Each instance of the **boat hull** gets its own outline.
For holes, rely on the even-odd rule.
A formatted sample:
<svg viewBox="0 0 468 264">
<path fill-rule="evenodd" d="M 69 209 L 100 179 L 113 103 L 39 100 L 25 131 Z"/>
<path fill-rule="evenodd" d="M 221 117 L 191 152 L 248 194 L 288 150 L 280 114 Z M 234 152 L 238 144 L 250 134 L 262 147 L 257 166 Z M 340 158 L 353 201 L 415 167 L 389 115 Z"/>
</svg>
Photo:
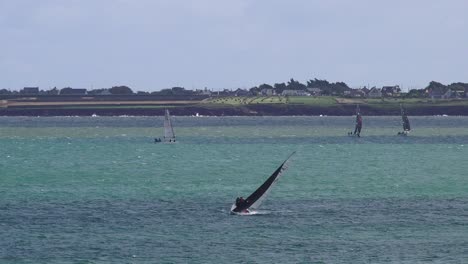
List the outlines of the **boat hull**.
<svg viewBox="0 0 468 264">
<path fill-rule="evenodd" d="M 246 210 L 239 212 L 235 212 L 231 210 L 230 213 L 232 215 L 236 215 L 245 216 L 254 215 L 258 213 L 256 211 L 252 211 L 247 209 L 248 210 Z"/>
</svg>

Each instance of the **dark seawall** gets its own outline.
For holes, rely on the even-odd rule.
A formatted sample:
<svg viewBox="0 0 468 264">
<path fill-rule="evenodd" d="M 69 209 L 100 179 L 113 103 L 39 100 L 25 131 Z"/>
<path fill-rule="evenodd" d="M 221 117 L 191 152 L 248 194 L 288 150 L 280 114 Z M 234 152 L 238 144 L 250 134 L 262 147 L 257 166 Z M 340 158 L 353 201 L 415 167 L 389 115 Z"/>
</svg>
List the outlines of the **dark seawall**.
<svg viewBox="0 0 468 264">
<path fill-rule="evenodd" d="M 355 109 L 355 105 L 340 105 L 324 107 L 304 105 L 271 105 L 263 104 L 261 105 L 229 106 L 222 107 L 217 105 L 216 107 L 210 106 L 195 105 L 189 106 L 168 106 L 173 115 L 186 116 L 190 116 L 198 114 L 208 116 L 299 116 L 303 115 L 310 116 L 324 115 L 333 116 L 350 116 L 354 114 Z M 22 107 L 16 107 L 0 108 L 0 116 L 90 116 L 94 114 L 101 116 L 118 116 L 122 115 L 141 116 L 160 116 L 164 115 L 164 108 L 143 108 L 133 107 L 123 108 L 119 105 L 114 108 L 108 106 L 104 108 L 100 107 L 73 108 L 73 107 L 62 108 L 58 107 L 36 107 L 32 108 Z M 416 116 L 443 115 L 457 115 L 468 116 L 468 107 L 462 106 L 419 105 L 407 108 L 408 115 Z M 399 107 L 384 108 L 365 105 L 361 105 L 361 114 L 371 116 L 399 115 L 400 111 Z"/>
</svg>

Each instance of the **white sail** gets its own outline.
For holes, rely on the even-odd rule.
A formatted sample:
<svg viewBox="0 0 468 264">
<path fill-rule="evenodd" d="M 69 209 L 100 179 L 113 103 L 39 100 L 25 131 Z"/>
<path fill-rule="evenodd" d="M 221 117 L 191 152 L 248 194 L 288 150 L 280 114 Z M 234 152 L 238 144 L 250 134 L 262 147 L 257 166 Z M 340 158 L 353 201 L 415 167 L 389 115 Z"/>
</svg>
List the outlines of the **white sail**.
<svg viewBox="0 0 468 264">
<path fill-rule="evenodd" d="M 173 129 L 172 122 L 170 117 L 169 110 L 166 109 L 165 111 L 164 126 L 164 142 L 175 142 L 176 138 L 175 139 L 175 134 Z"/>
</svg>

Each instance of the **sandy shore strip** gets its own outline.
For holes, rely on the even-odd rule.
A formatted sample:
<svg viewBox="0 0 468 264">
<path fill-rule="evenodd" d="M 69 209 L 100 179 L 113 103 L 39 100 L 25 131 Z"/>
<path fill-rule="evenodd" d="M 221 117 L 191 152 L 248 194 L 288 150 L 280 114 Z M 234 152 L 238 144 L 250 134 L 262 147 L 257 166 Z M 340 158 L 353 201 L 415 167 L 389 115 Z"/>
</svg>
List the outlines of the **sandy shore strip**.
<svg viewBox="0 0 468 264">
<path fill-rule="evenodd" d="M 1 101 L 0 106 L 6 107 L 11 106 L 58 106 L 81 105 L 179 105 L 196 104 L 201 102 L 199 101 L 69 101 L 47 102 L 27 102 L 13 101 L 1 100 L 7 103 Z"/>
</svg>

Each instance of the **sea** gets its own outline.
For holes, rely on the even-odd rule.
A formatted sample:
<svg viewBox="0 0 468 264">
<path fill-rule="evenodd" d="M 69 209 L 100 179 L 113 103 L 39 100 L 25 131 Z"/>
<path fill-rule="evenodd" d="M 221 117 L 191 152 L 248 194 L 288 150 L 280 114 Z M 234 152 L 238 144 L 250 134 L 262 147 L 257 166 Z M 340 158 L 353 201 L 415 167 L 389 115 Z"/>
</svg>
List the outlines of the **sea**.
<svg viewBox="0 0 468 264">
<path fill-rule="evenodd" d="M 361 138 L 346 135 L 354 129 L 354 117 L 309 116 L 283 117 L 172 117 L 177 140 L 175 144 L 154 143 L 154 139 L 163 137 L 163 117 L 99 117 L 0 117 L 0 263 L 468 263 L 468 117 L 436 116 L 410 117 L 412 130 L 407 137 L 396 135 L 402 128 L 400 116 L 364 117 Z M 295 151 L 288 168 L 274 187 L 256 215 L 246 216 L 231 215 L 229 210 L 237 196 L 246 197 L 262 184 L 289 155 Z"/>
</svg>

